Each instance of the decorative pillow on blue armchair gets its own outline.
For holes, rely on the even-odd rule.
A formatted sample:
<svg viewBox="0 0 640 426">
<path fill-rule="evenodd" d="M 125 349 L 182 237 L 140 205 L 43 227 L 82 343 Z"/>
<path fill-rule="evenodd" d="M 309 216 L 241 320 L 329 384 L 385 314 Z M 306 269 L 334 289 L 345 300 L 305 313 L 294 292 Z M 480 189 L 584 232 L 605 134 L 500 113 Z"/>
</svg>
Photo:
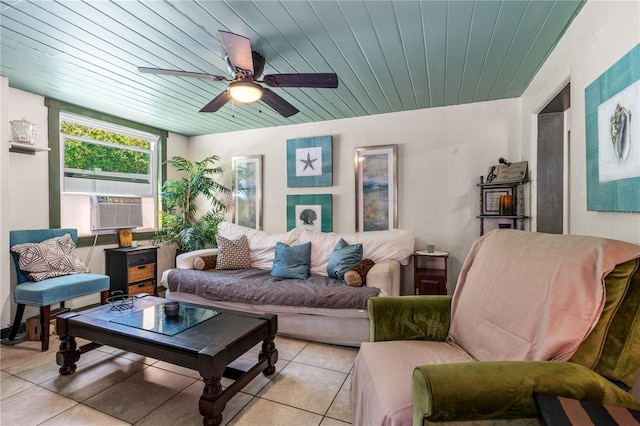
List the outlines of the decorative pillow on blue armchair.
<svg viewBox="0 0 640 426">
<path fill-rule="evenodd" d="M 309 242 L 300 245 L 290 246 L 284 243 L 276 242 L 275 257 L 271 273 L 272 276 L 282 278 L 288 278 L 305 279 L 309 276 L 311 252 L 311 243 Z"/>
<path fill-rule="evenodd" d="M 357 265 L 362 261 L 363 253 L 363 248 L 362 244 L 357 244 L 349 245 L 344 239 L 340 239 L 335 248 L 331 256 L 327 265 L 327 273 L 329 277 L 335 278 L 341 281 L 344 281 L 344 275 L 348 270 Z"/>
<path fill-rule="evenodd" d="M 65 275 L 90 272 L 89 268 L 85 265 L 83 261 L 76 256 L 75 251 L 76 246 L 70 234 L 65 235 L 48 239 L 38 243 L 25 243 L 17 244 L 11 247 L 11 251 L 18 254 L 19 258 L 18 263 L 19 269 L 24 272 L 26 276 L 33 281 L 41 281 L 46 279 Z"/>
</svg>

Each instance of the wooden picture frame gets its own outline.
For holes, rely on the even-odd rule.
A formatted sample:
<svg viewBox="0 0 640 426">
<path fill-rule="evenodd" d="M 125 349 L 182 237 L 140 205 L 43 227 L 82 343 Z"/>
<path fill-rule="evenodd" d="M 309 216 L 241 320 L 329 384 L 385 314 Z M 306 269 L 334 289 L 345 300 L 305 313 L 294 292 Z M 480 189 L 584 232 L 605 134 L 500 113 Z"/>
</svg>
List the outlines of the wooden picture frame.
<svg viewBox="0 0 640 426">
<path fill-rule="evenodd" d="M 130 228 L 120 228 L 122 229 L 118 229 L 118 235 L 119 247 L 122 248 L 132 247 L 133 236 L 132 229 Z"/>
<path fill-rule="evenodd" d="M 319 136 L 317 137 L 312 137 L 293 139 L 287 139 L 287 187 L 313 187 L 332 186 L 332 136 Z"/>
<path fill-rule="evenodd" d="M 397 145 L 383 145 L 356 148 L 354 161 L 355 165 L 356 199 L 356 232 L 394 229 L 398 227 L 397 220 Z"/>
<path fill-rule="evenodd" d="M 291 230 L 295 228 L 305 228 L 321 232 L 332 232 L 332 194 L 315 194 L 313 195 L 287 195 L 287 231 Z"/>
<path fill-rule="evenodd" d="M 232 157 L 232 203 L 233 207 L 232 216 L 232 222 L 239 225 L 260 230 L 262 227 L 262 203 L 263 159 L 263 155 L 251 155 L 249 156 L 238 156 Z"/>
</svg>

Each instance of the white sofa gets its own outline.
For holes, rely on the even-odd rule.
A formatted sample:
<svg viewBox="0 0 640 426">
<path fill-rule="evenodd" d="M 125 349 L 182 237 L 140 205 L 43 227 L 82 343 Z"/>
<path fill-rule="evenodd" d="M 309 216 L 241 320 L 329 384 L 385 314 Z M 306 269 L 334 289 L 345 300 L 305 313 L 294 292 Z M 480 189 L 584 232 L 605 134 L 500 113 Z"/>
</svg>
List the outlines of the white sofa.
<svg viewBox="0 0 640 426">
<path fill-rule="evenodd" d="M 327 275 L 327 264 L 336 245 L 341 238 L 350 244 L 363 243 L 363 258 L 374 260 L 375 264 L 366 277 L 366 286 L 380 288 L 379 296 L 398 296 L 400 289 L 400 265 L 407 265 L 414 248 L 414 238 L 410 232 L 402 230 L 377 231 L 345 234 L 333 233 L 324 233 L 298 228 L 283 234 L 273 234 L 225 222 L 219 225 L 219 235 L 229 239 L 234 239 L 246 234 L 249 243 L 251 267 L 270 271 L 274 262 L 276 242 L 281 242 L 291 245 L 311 242 L 311 275 Z M 278 334 L 291 337 L 347 346 L 359 346 L 361 342 L 369 340 L 369 319 L 365 308 L 359 309 L 336 309 L 299 306 L 252 304 L 207 299 L 194 294 L 169 290 L 168 279 L 171 270 L 163 273 L 161 284 L 167 288 L 166 297 L 176 300 L 251 312 L 278 314 Z M 176 269 L 193 269 L 193 263 L 196 258 L 216 253 L 218 249 L 205 249 L 179 255 L 176 260 Z"/>
</svg>

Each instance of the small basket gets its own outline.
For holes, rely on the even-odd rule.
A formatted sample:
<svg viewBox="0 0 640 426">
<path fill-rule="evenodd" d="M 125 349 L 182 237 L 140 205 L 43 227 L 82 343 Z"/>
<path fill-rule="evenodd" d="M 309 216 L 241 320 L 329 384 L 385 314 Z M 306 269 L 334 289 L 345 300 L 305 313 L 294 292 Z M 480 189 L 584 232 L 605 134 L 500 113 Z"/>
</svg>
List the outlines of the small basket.
<svg viewBox="0 0 640 426">
<path fill-rule="evenodd" d="M 137 298 L 135 296 L 131 296 L 125 295 L 122 291 L 118 290 L 113 292 L 111 297 L 107 298 L 107 304 L 111 305 L 110 310 L 114 310 L 121 311 L 123 310 L 132 309 L 134 305 Z"/>
<path fill-rule="evenodd" d="M 36 140 L 36 131 L 37 125 L 26 120 L 27 119 L 22 118 L 22 120 L 18 120 L 10 121 L 12 137 L 12 142 L 19 143 L 34 145 Z"/>
</svg>

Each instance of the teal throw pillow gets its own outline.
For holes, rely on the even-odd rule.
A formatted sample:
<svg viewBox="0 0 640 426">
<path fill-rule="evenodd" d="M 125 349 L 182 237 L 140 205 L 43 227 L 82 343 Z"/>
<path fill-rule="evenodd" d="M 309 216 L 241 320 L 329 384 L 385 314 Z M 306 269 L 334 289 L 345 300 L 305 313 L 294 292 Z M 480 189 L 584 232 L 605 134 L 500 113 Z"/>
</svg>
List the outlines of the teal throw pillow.
<svg viewBox="0 0 640 426">
<path fill-rule="evenodd" d="M 363 257 L 363 248 L 362 244 L 356 244 L 350 245 L 342 239 L 336 244 L 336 245 L 327 265 L 327 273 L 329 277 L 335 278 L 341 281 L 344 281 L 344 275 L 347 271 L 361 262 Z"/>
<path fill-rule="evenodd" d="M 293 246 L 278 242 L 275 251 L 275 257 L 271 273 L 272 277 L 287 278 L 305 279 L 309 277 L 311 250 L 311 242 Z"/>
</svg>

